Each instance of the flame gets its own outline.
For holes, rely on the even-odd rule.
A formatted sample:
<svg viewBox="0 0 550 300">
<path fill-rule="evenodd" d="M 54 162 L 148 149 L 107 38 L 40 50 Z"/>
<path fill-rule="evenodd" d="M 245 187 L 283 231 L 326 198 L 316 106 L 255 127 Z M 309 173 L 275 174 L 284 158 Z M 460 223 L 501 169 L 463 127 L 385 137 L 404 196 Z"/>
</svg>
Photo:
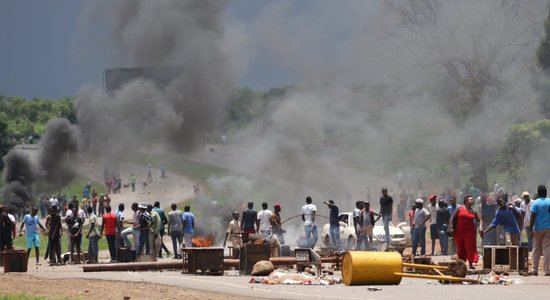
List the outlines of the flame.
<svg viewBox="0 0 550 300">
<path fill-rule="evenodd" d="M 192 243 L 194 247 L 208 247 L 212 246 L 215 240 L 215 235 L 211 234 L 212 235 L 204 236 L 198 236 L 192 239 Z"/>
</svg>

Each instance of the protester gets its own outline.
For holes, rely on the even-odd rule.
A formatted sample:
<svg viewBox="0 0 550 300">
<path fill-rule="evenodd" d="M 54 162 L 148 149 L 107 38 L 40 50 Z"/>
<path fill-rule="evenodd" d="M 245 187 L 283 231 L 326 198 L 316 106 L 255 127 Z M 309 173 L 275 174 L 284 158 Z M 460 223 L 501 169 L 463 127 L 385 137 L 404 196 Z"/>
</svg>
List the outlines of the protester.
<svg viewBox="0 0 550 300">
<path fill-rule="evenodd" d="M 122 233 L 124 230 L 124 215 L 123 213 L 125 209 L 125 207 L 124 203 L 120 203 L 116 212 L 116 234 L 115 245 L 116 257 L 118 260 L 118 252 L 120 247 L 124 246 L 124 241 L 122 237 Z"/>
<path fill-rule="evenodd" d="M 24 227 L 26 226 L 27 255 L 27 260 L 28 260 L 32 248 L 34 247 L 35 251 L 36 259 L 36 266 L 40 265 L 39 259 L 40 257 L 39 252 L 40 242 L 38 232 L 38 227 L 45 232 L 46 230 L 40 222 L 39 218 L 37 215 L 38 209 L 33 207 L 30 214 L 25 215 L 22 222 L 20 227 L 20 231 L 19 235 L 22 236 L 22 232 Z"/>
<path fill-rule="evenodd" d="M 532 232 L 532 228 L 530 224 L 531 210 L 530 211 L 532 204 L 530 197 L 530 195 L 528 191 L 524 191 L 522 194 L 522 198 L 523 200 L 520 205 L 524 212 L 523 223 L 523 228 L 522 232 L 524 229 L 526 234 L 528 245 L 528 250 L 530 253 L 533 249 L 533 242 L 531 232 Z M 520 234 L 520 238 L 522 236 L 521 232 Z"/>
<path fill-rule="evenodd" d="M 307 243 L 307 248 L 313 249 L 318 239 L 318 234 L 317 227 L 315 223 L 315 217 L 317 209 L 315 205 L 312 203 L 312 199 L 309 195 L 306 199 L 306 205 L 303 206 L 301 214 L 304 225 L 305 235 Z"/>
<path fill-rule="evenodd" d="M 255 228 L 257 217 L 257 213 L 253 208 L 253 202 L 248 202 L 247 207 L 247 209 L 243 210 L 242 215 L 241 224 L 242 228 L 241 229 L 243 233 L 242 234 L 242 238 L 244 242 L 248 242 L 248 238 L 249 234 L 253 234 L 256 233 Z"/>
<path fill-rule="evenodd" d="M 53 205 L 50 209 L 50 218 L 48 236 L 49 253 L 50 261 L 50 266 L 62 264 L 61 253 L 61 235 L 62 229 L 61 218 L 59 214 L 59 210 L 57 206 Z"/>
<path fill-rule="evenodd" d="M 438 233 L 437 216 L 438 207 L 437 202 L 437 196 L 432 194 L 429 198 L 430 204 L 428 207 L 428 209 L 430 213 L 430 228 L 431 250 L 431 254 L 433 257 L 435 250 L 435 245 L 439 235 Z"/>
<path fill-rule="evenodd" d="M 340 237 L 339 214 L 339 208 L 335 205 L 334 200 L 329 200 L 328 202 L 324 202 L 324 204 L 326 204 L 330 210 L 329 219 L 330 236 L 332 247 L 339 251 L 342 247 Z"/>
<path fill-rule="evenodd" d="M 356 207 L 353 211 L 353 220 L 354 228 L 357 238 L 356 249 L 354 249 L 358 251 L 361 250 L 360 246 L 363 242 L 363 236 L 361 233 L 361 211 L 363 208 L 363 201 L 356 201 Z"/>
<path fill-rule="evenodd" d="M 8 250 L 13 248 L 12 232 L 14 227 L 14 223 L 10 219 L 7 212 L 6 206 L 2 205 L 0 208 L 0 253 L 4 250 Z"/>
<path fill-rule="evenodd" d="M 163 237 L 165 233 L 165 226 L 168 222 L 164 209 L 160 208 L 160 202 L 156 200 L 153 206 L 153 210 L 159 215 L 161 221 L 160 224 L 160 241 L 161 247 L 157 255 L 158 255 L 159 258 L 162 258 L 162 251 L 164 250 L 167 255 L 167 257 L 169 257 L 171 253 L 170 252 L 166 246 L 163 241 Z"/>
<path fill-rule="evenodd" d="M 150 228 L 152 223 L 152 219 L 150 214 L 147 210 L 147 205 L 145 202 L 141 202 L 138 207 L 139 211 L 138 217 L 139 227 L 139 237 L 136 255 L 138 257 L 143 254 L 143 250 L 145 249 L 145 254 L 150 255 L 151 246 L 150 243 L 150 234 L 149 236 Z"/>
<path fill-rule="evenodd" d="M 482 239 L 486 233 L 496 228 L 497 225 L 501 225 L 504 227 L 504 231 L 507 237 L 506 240 L 508 245 L 510 244 L 516 246 L 518 245 L 520 232 L 517 221 L 517 215 L 519 214 L 511 203 L 509 204 L 505 202 L 504 198 L 500 197 L 497 201 L 497 204 L 499 207 L 491 224 L 481 233 Z"/>
<path fill-rule="evenodd" d="M 447 203 L 442 200 L 439 200 L 438 205 L 439 208 L 436 212 L 436 223 L 440 245 L 442 255 L 448 255 L 448 239 L 447 232 L 449 224 L 450 218 L 450 214 L 448 210 Z"/>
<path fill-rule="evenodd" d="M 136 180 L 136 176 L 132 173 L 130 177 L 130 183 L 132 190 L 132 192 L 135 192 Z"/>
<path fill-rule="evenodd" d="M 110 254 L 111 262 L 115 262 L 117 259 L 116 241 L 117 229 L 117 215 L 111 212 L 112 210 L 111 206 L 107 205 L 105 208 L 106 212 L 103 216 L 102 221 L 100 232 L 100 238 L 102 237 L 105 231 L 105 236 L 108 244 L 109 254 Z"/>
<path fill-rule="evenodd" d="M 139 207 L 138 203 L 134 202 L 131 206 L 133 213 L 133 217 L 131 222 L 126 221 L 124 222 L 132 225 L 132 226 L 123 230 L 121 233 L 122 238 L 124 242 L 125 247 L 129 248 L 133 246 L 134 250 L 138 248 L 139 237 L 140 233 L 140 214 Z M 133 242 L 132 244 L 127 236 L 131 234 L 133 237 Z"/>
<path fill-rule="evenodd" d="M 100 217 L 102 217 L 105 211 L 104 206 L 105 208 L 105 198 L 103 194 L 101 194 L 98 201 L 98 211 L 97 215 Z"/>
<path fill-rule="evenodd" d="M 424 201 L 420 198 L 415 201 L 416 207 L 414 214 L 413 227 L 411 228 L 412 236 L 412 251 L 413 255 L 417 256 L 417 248 L 420 243 L 421 249 L 421 255 L 425 255 L 426 241 L 425 242 L 426 232 L 426 223 L 430 217 L 430 213 L 427 209 L 423 207 Z"/>
<path fill-rule="evenodd" d="M 277 238 L 280 244 L 284 244 L 285 243 L 284 234 L 286 232 L 282 227 L 282 222 L 280 214 L 282 206 L 278 203 L 274 205 L 274 212 L 271 217 L 270 221 L 273 235 Z"/>
<path fill-rule="evenodd" d="M 232 214 L 233 219 L 229 222 L 225 238 L 224 237 L 223 247 L 225 248 L 228 237 L 232 244 L 233 250 L 233 258 L 239 258 L 240 250 L 243 246 L 241 235 L 241 225 L 239 221 L 238 222 L 239 217 L 239 213 L 235 211 Z"/>
<path fill-rule="evenodd" d="M 483 229 L 483 223 L 478 213 L 473 209 L 474 201 L 473 197 L 468 195 L 464 199 L 463 205 L 454 211 L 449 224 L 449 231 L 453 236 L 456 245 L 457 257 L 465 261 L 468 261 L 470 269 L 475 269 L 474 264 L 478 262 L 479 258 L 476 243 L 476 223 L 479 224 L 479 232 L 481 233 Z"/>
<path fill-rule="evenodd" d="M 182 257 L 179 253 L 179 250 L 182 245 L 183 239 L 183 225 L 182 221 L 183 215 L 181 211 L 177 209 L 177 204 L 172 202 L 171 207 L 172 211 L 168 212 L 168 225 L 167 223 L 168 230 L 168 234 L 171 236 L 174 253 L 174 258 L 179 259 Z"/>
<path fill-rule="evenodd" d="M 149 235 L 150 251 L 152 256 L 156 259 L 161 248 L 160 233 L 160 226 L 162 222 L 160 216 L 157 212 L 153 210 L 153 206 L 149 204 L 147 206 L 147 213 L 149 213 L 151 217 L 151 222 L 149 228 Z"/>
<path fill-rule="evenodd" d="M 267 239 L 271 236 L 270 221 L 272 214 L 272 212 L 268 209 L 268 205 L 265 201 L 263 204 L 262 202 L 262 210 L 258 212 L 257 217 L 256 225 L 257 229 L 257 232 L 263 234 L 266 239 Z"/>
<path fill-rule="evenodd" d="M 370 246 L 373 242 L 373 231 L 374 225 L 376 221 L 375 217 L 376 213 L 374 213 L 372 209 L 370 209 L 370 201 L 364 201 L 362 210 L 360 216 L 360 232 L 361 240 L 359 244 L 359 250 L 370 251 Z"/>
<path fill-rule="evenodd" d="M 93 211 L 91 207 L 88 208 L 89 220 L 89 228 L 87 233 L 85 237 L 89 240 L 88 249 L 88 263 L 98 263 L 98 256 L 99 252 L 98 243 L 100 236 L 98 227 L 99 227 L 98 220 L 97 222 L 97 217 Z"/>
<path fill-rule="evenodd" d="M 74 205 L 73 209 L 71 214 L 67 216 L 66 221 L 68 228 L 68 237 L 70 241 L 70 247 L 69 249 L 70 253 L 70 257 L 71 263 L 75 264 L 79 264 L 81 261 L 81 250 L 82 234 L 84 219 L 79 215 L 78 210 L 78 206 Z M 76 261 L 74 258 L 75 248 L 77 256 Z"/>
<path fill-rule="evenodd" d="M 94 188 L 93 192 L 92 190 L 91 202 L 93 210 L 93 212 L 96 216 L 98 213 L 98 206 L 97 208 L 98 202 L 98 195 Z M 87 212 L 87 209 L 86 210 Z"/>
<path fill-rule="evenodd" d="M 391 222 L 393 213 L 393 198 L 388 195 L 388 189 L 384 186 L 381 191 L 383 196 L 380 199 L 380 213 L 379 213 L 382 217 L 383 222 L 384 226 L 385 238 L 385 242 L 387 247 L 391 247 L 391 238 L 389 228 L 389 223 Z"/>
<path fill-rule="evenodd" d="M 186 249 L 187 248 L 193 247 L 192 242 L 192 238 L 194 234 L 194 230 L 195 226 L 194 217 L 193 213 L 190 212 L 190 207 L 191 206 L 187 205 L 184 208 L 184 212 L 182 217 L 183 221 L 182 226 L 183 224 L 183 237 Z"/>
<path fill-rule="evenodd" d="M 534 275 L 538 275 L 539 260 L 542 253 L 544 256 L 544 270 L 545 276 L 550 276 L 550 198 L 547 198 L 547 190 L 545 185 L 539 185 L 537 189 L 538 199 L 535 200 L 530 209 L 531 214 L 530 225 L 533 229 L 531 233 L 531 237 L 533 240 L 533 270 L 531 273 Z"/>
<path fill-rule="evenodd" d="M 457 200 L 455 196 L 450 196 L 449 199 L 449 204 L 448 209 L 450 216 L 452 216 L 455 210 L 461 206 L 462 205 L 457 204 Z M 452 235 L 448 234 L 449 243 L 450 245 L 449 250 L 449 254 L 455 254 L 456 252 L 456 245 L 454 242 L 454 238 Z"/>
</svg>

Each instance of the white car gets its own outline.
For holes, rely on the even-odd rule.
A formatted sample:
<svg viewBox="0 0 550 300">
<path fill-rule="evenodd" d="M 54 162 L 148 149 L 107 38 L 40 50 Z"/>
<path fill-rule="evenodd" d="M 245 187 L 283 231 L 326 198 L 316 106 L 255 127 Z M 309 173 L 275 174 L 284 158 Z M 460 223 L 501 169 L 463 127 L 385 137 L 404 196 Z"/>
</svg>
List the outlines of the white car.
<svg viewBox="0 0 550 300">
<path fill-rule="evenodd" d="M 339 214 L 340 233 L 340 237 L 343 247 L 347 249 L 355 249 L 357 238 L 353 224 L 353 212 L 345 212 Z M 371 251 L 380 251 L 385 249 L 385 233 L 382 220 L 380 219 L 375 224 L 373 231 L 373 242 L 371 245 Z M 389 227 L 391 239 L 391 246 L 401 253 L 405 249 L 406 245 L 405 233 L 400 228 L 396 227 L 390 222 Z M 330 240 L 330 224 L 324 224 L 321 235 L 321 239 L 326 247 L 333 247 L 333 246 Z"/>
</svg>

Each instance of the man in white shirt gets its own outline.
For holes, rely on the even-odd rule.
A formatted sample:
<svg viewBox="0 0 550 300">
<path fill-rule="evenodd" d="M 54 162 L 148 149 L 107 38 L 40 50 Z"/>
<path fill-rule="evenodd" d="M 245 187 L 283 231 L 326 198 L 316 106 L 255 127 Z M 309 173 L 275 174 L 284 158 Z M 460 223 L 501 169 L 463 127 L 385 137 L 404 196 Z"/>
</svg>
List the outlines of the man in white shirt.
<svg viewBox="0 0 550 300">
<path fill-rule="evenodd" d="M 307 242 L 307 247 L 312 249 L 314 248 L 318 238 L 318 233 L 317 228 L 315 222 L 315 215 L 317 210 L 316 206 L 312 204 L 312 199 L 309 195 L 306 199 L 306 204 L 302 208 L 302 219 L 304 223 L 305 234 Z"/>
<path fill-rule="evenodd" d="M 530 195 L 528 191 L 524 191 L 522 194 L 523 201 L 521 202 L 520 207 L 523 211 L 524 212 L 523 225 L 523 230 L 525 230 L 528 241 L 528 251 L 532 251 L 533 249 L 533 242 L 531 236 L 532 228 L 530 225 L 531 213 L 530 209 L 532 204 L 530 197 Z M 520 240 L 522 235 L 523 234 L 520 234 Z"/>
<path fill-rule="evenodd" d="M 433 256 L 434 254 L 436 241 L 439 237 L 438 236 L 438 230 L 436 222 L 437 210 L 438 210 L 437 201 L 437 196 L 435 195 L 431 195 L 429 199 L 430 203 L 428 207 L 430 215 L 430 227 L 431 249 L 431 254 L 429 255 Z"/>
<path fill-rule="evenodd" d="M 271 224 L 270 220 L 272 215 L 271 211 L 266 208 L 268 208 L 268 204 L 264 202 L 263 204 L 262 202 L 262 209 L 257 215 L 257 223 L 256 221 L 257 232 L 261 233 L 267 238 L 269 238 L 271 234 Z"/>
</svg>

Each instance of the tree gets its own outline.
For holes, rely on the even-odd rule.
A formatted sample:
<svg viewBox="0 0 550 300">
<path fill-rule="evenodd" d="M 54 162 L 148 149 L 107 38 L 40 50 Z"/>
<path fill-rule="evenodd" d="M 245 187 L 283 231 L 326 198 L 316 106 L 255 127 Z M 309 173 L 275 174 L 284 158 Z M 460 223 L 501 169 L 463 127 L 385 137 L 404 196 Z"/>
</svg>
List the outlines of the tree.
<svg viewBox="0 0 550 300">
<path fill-rule="evenodd" d="M 549 5 L 547 18 L 544 23 L 544 30 L 545 36 L 541 40 L 536 52 L 537 63 L 540 69 L 540 73 L 536 74 L 533 84 L 538 93 L 537 98 L 541 114 L 547 118 L 550 118 L 550 82 L 549 84 L 550 76 L 550 7 Z"/>
<path fill-rule="evenodd" d="M 10 151 L 13 146 L 10 139 L 8 134 L 7 125 L 3 118 L 0 118 L 0 171 L 3 170 L 4 166 L 4 162 L 2 158 Z"/>
<path fill-rule="evenodd" d="M 385 0 L 386 7 L 397 17 L 396 23 L 402 25 L 400 30 L 391 29 L 390 34 L 405 43 L 417 60 L 417 66 L 429 67 L 436 76 L 434 81 L 433 94 L 437 100 L 436 104 L 446 110 L 452 118 L 458 131 L 466 137 L 462 145 L 452 150 L 450 155 L 457 166 L 457 156 L 468 163 L 472 170 L 472 184 L 484 191 L 488 191 L 487 169 L 493 158 L 498 152 L 498 146 L 493 136 L 499 134 L 488 128 L 480 127 L 473 130 L 469 126 L 488 117 L 483 109 L 490 102 L 503 101 L 508 77 L 514 70 L 514 66 L 529 57 L 527 49 L 534 44 L 536 23 L 532 16 L 537 6 L 519 1 L 462 1 L 440 0 Z"/>
</svg>

